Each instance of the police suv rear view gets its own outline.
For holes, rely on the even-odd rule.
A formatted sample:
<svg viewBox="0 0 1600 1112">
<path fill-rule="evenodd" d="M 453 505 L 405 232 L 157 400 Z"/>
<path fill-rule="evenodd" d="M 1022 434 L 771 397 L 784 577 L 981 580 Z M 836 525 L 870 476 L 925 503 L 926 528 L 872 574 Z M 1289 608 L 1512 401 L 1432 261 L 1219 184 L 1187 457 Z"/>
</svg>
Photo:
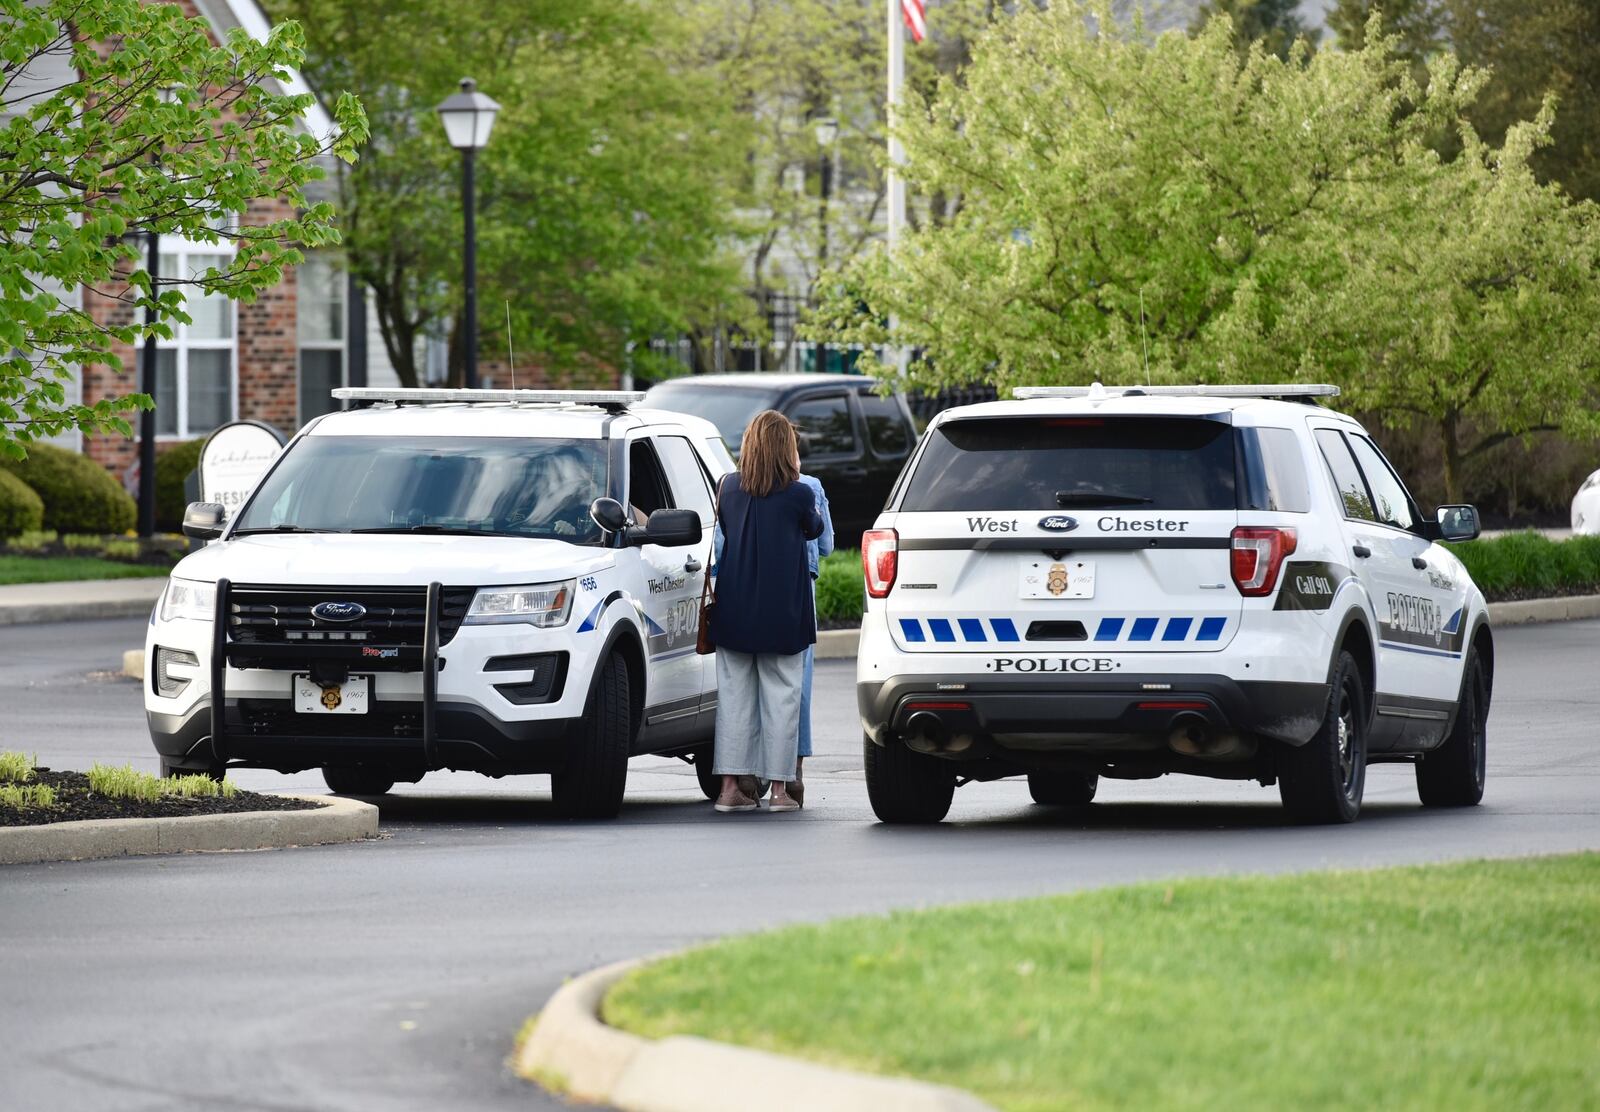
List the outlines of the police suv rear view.
<svg viewBox="0 0 1600 1112">
<path fill-rule="evenodd" d="M 952 409 L 934 420 L 862 550 L 869 596 L 858 663 L 858 695 L 871 803 L 884 821 L 939 821 L 958 782 L 1026 774 L 1036 802 L 1086 805 L 1102 776 L 1141 779 L 1177 772 L 1278 784 L 1285 807 L 1301 821 L 1350 821 L 1359 811 L 1368 762 L 1412 761 L 1425 804 L 1472 804 L 1481 797 L 1493 647 L 1484 600 L 1457 559 L 1434 541 L 1477 535 L 1472 507 L 1444 507 L 1426 519 L 1359 423 L 1314 403 L 1338 393 L 1332 386 L 1106 388 L 1017 390 L 1019 400 Z"/>
</svg>

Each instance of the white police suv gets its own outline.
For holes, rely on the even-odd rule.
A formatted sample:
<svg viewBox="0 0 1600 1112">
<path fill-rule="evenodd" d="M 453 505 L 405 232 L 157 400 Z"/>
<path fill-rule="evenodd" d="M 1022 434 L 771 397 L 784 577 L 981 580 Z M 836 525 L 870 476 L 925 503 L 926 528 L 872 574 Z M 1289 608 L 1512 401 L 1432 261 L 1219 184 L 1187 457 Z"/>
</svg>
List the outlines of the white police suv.
<svg viewBox="0 0 1600 1112">
<path fill-rule="evenodd" d="M 590 392 L 343 389 L 334 393 L 362 407 L 314 420 L 288 445 L 232 520 L 224 522 L 222 506 L 196 503 L 187 509 L 184 532 L 212 542 L 179 562 L 152 616 L 147 638 L 146 717 L 165 774 L 251 766 L 289 772 L 320 767 L 334 791 L 373 795 L 442 767 L 502 774 L 551 773 L 555 808 L 570 816 L 611 817 L 621 808 L 629 756 L 648 752 L 695 758 L 707 784 L 716 701 L 714 659 L 694 652 L 702 570 L 709 557 L 713 479 L 732 467 L 715 427 L 695 417 L 630 408 L 640 395 Z"/>
<path fill-rule="evenodd" d="M 937 822 L 947 813 L 956 783 L 1025 774 L 1039 804 L 1087 804 L 1101 776 L 1138 779 L 1178 772 L 1278 784 L 1284 805 L 1302 822 L 1349 822 L 1360 810 L 1367 763 L 1413 762 L 1422 801 L 1431 805 L 1470 805 L 1481 799 L 1494 652 L 1485 601 L 1456 557 L 1434 542 L 1477 536 L 1477 513 L 1470 506 L 1447 506 L 1426 518 L 1360 424 L 1317 403 L 1338 391 L 1326 386 L 1104 388 L 1022 388 L 1016 399 L 952 409 L 934 419 L 862 549 L 868 597 L 857 667 L 870 802 L 886 822 Z"/>
</svg>

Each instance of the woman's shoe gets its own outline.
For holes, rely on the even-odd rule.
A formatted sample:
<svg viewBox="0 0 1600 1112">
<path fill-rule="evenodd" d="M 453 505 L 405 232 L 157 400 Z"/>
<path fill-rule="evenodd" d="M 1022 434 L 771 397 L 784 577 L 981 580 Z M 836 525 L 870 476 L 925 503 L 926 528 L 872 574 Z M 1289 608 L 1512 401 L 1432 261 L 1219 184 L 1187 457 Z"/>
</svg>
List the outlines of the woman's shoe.
<svg viewBox="0 0 1600 1112">
<path fill-rule="evenodd" d="M 786 812 L 800 810 L 801 804 L 791 797 L 785 787 L 779 787 L 780 782 L 775 782 L 768 806 L 769 812 Z"/>
<path fill-rule="evenodd" d="M 803 807 L 805 786 L 802 777 L 802 768 L 803 758 L 797 758 L 795 779 L 787 782 L 787 792 L 798 807 Z"/>
<path fill-rule="evenodd" d="M 751 812 L 758 809 L 758 802 L 738 791 L 730 792 L 725 792 L 720 795 L 714 805 L 714 811 L 721 813 Z"/>
</svg>

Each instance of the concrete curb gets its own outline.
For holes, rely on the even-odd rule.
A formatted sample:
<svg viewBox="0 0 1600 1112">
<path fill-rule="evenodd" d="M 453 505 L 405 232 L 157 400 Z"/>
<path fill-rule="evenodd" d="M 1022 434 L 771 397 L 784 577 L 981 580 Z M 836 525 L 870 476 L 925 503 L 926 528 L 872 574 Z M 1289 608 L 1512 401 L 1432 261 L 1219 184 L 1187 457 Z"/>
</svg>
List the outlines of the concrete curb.
<svg viewBox="0 0 1600 1112">
<path fill-rule="evenodd" d="M 515 1058 L 517 1074 L 579 1101 L 608 1104 L 625 1112 L 742 1112 L 756 1105 L 770 1112 L 993 1112 L 991 1106 L 962 1091 L 913 1080 L 870 1076 L 697 1038 L 677 1036 L 655 1042 L 609 1027 L 598 1018 L 605 992 L 644 962 L 633 960 L 602 967 L 570 980 L 551 997 Z"/>
<path fill-rule="evenodd" d="M 1600 595 L 1576 596 L 1489 604 L 1490 623 L 1499 626 L 1600 618 Z"/>
<path fill-rule="evenodd" d="M 137 855 L 274 848 L 355 841 L 378 836 L 378 807 L 360 801 L 326 796 L 298 796 L 324 804 L 314 809 L 291 811 L 257 811 L 186 817 L 89 820 L 32 826 L 0 827 L 0 865 L 79 860 Z"/>
<path fill-rule="evenodd" d="M 0 589 L 0 626 L 83 620 L 96 620 L 148 616 L 166 584 L 166 577 L 79 581 L 5 586 Z"/>
<path fill-rule="evenodd" d="M 860 635 L 859 628 L 818 631 L 815 652 L 815 659 L 850 659 L 857 657 Z"/>
</svg>

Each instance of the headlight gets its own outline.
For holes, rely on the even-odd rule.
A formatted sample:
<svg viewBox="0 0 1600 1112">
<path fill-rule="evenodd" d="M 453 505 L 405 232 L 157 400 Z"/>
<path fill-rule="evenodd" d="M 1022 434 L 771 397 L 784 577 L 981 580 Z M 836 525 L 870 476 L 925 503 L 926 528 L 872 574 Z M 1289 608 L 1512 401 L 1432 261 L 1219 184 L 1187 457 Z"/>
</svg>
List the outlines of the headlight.
<svg viewBox="0 0 1600 1112">
<path fill-rule="evenodd" d="M 529 624 L 541 627 L 555 627 L 565 624 L 569 618 L 575 581 L 520 586 L 479 589 L 464 620 L 466 624 Z"/>
<path fill-rule="evenodd" d="M 163 622 L 181 618 L 208 621 L 213 619 L 215 609 L 216 593 L 215 584 L 174 578 L 169 580 L 160 611 L 160 618 Z"/>
</svg>

